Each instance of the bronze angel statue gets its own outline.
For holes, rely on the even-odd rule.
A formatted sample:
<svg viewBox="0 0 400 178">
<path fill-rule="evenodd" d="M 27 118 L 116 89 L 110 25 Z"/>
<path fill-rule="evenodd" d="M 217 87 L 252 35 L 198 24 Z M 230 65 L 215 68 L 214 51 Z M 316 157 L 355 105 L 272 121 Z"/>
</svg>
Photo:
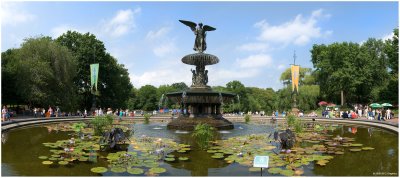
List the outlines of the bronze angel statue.
<svg viewBox="0 0 400 178">
<path fill-rule="evenodd" d="M 203 26 L 202 22 L 197 25 L 197 24 L 191 21 L 179 20 L 182 23 L 188 26 L 189 26 L 196 36 L 193 50 L 197 51 L 201 53 L 206 50 L 207 47 L 206 42 L 206 31 L 212 31 L 216 30 L 216 28 L 206 25 Z"/>
</svg>

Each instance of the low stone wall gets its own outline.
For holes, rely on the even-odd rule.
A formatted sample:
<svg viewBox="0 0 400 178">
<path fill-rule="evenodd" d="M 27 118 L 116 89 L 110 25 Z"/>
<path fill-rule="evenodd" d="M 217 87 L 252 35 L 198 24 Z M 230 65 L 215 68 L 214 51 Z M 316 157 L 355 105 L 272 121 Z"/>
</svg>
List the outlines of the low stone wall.
<svg viewBox="0 0 400 178">
<path fill-rule="evenodd" d="M 94 117 L 81 118 L 83 117 L 60 117 L 56 118 L 38 118 L 16 119 L 11 121 L 3 122 L 1 123 L 2 127 L 2 131 L 6 131 L 15 128 L 31 125 L 56 122 L 66 122 L 81 121 L 90 120 Z M 398 133 L 398 124 L 395 124 L 387 122 L 374 121 L 359 119 L 348 119 L 350 120 L 338 119 L 314 118 L 306 118 L 301 118 L 301 120 L 307 121 L 311 121 L 314 119 L 318 122 L 331 123 L 338 123 L 355 124 L 371 126 L 377 127 L 389 130 Z M 150 118 L 151 121 L 162 122 L 168 122 L 172 121 L 172 117 L 166 116 L 154 116 Z M 236 116 L 225 116 L 224 118 L 232 122 L 244 122 L 244 117 Z M 271 119 L 271 117 L 256 116 L 252 116 L 251 120 L 254 121 L 269 122 Z M 134 117 L 124 117 L 123 120 L 127 120 L 144 121 L 144 116 L 136 116 Z M 282 122 L 286 120 L 283 118 L 278 118 L 277 121 Z"/>
</svg>

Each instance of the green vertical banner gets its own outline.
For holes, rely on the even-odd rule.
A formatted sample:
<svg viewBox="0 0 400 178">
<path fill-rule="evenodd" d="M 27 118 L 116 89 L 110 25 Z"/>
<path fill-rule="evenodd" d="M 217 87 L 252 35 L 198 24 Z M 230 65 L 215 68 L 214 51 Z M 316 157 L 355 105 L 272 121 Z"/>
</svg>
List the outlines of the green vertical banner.
<svg viewBox="0 0 400 178">
<path fill-rule="evenodd" d="M 98 77 L 99 69 L 99 65 L 98 63 L 96 64 L 92 64 L 90 65 L 91 77 L 91 86 L 92 92 L 98 91 L 97 90 Z"/>
</svg>

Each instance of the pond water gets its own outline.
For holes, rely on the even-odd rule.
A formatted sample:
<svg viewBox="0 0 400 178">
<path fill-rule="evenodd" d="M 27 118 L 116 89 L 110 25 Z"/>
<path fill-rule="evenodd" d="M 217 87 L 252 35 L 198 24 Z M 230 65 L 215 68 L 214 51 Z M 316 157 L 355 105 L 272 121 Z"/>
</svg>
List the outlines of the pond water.
<svg viewBox="0 0 400 178">
<path fill-rule="evenodd" d="M 2 176 L 112 176 L 133 176 L 127 172 L 121 173 L 116 173 L 109 171 L 102 174 L 93 173 L 89 170 L 94 167 L 108 167 L 108 162 L 104 159 L 99 159 L 95 162 L 75 162 L 66 166 L 58 165 L 43 165 L 39 156 L 49 154 L 49 148 L 42 145 L 42 143 L 58 141 L 71 138 L 70 132 L 60 131 L 49 131 L 45 126 L 34 126 L 16 129 L 3 133 L 2 140 L 2 165 Z M 398 176 L 398 134 L 386 130 L 373 127 L 349 125 L 338 125 L 335 130 L 328 131 L 329 135 L 354 138 L 356 142 L 375 148 L 374 150 L 348 153 L 341 155 L 335 155 L 326 166 L 320 166 L 313 163 L 302 166 L 305 176 L 371 176 L 375 175 Z M 177 157 L 182 156 L 189 157 L 190 161 L 160 162 L 158 166 L 164 168 L 168 171 L 159 175 L 163 176 L 260 176 L 260 171 L 255 172 L 249 171 L 249 166 L 244 166 L 235 162 L 231 163 L 227 163 L 224 159 L 215 159 L 207 152 L 194 147 L 189 153 L 172 153 Z M 134 137 L 141 137 L 144 135 L 151 137 L 169 138 L 178 143 L 196 145 L 191 133 L 186 131 L 168 130 L 165 123 L 154 123 L 146 124 L 136 123 L 135 125 L 131 125 L 135 131 Z M 273 132 L 276 125 L 265 123 L 252 123 L 248 124 L 242 123 L 235 123 L 235 127 L 233 130 L 219 131 L 218 135 L 218 139 L 227 139 L 233 137 L 254 134 L 263 134 L 267 135 Z M 264 170 L 263 176 L 276 176 L 271 174 Z M 129 146 L 128 151 L 134 150 L 132 146 Z"/>
</svg>

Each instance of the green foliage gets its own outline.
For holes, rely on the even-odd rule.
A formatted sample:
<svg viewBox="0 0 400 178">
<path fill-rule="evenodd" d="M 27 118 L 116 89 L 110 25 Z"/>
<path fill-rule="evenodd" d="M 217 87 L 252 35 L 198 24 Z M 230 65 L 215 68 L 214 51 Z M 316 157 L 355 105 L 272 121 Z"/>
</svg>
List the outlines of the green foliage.
<svg viewBox="0 0 400 178">
<path fill-rule="evenodd" d="M 296 121 L 296 117 L 293 115 L 289 115 L 286 117 L 286 121 L 289 127 L 293 127 Z"/>
<path fill-rule="evenodd" d="M 207 147 L 209 146 L 209 142 L 214 139 L 214 128 L 211 126 L 207 124 L 197 124 L 192 134 L 193 137 L 197 139 L 196 140 L 199 145 L 203 150 L 208 148 Z"/>
<path fill-rule="evenodd" d="M 71 126 L 74 131 L 78 133 L 80 133 L 82 129 L 84 129 L 87 125 L 85 123 L 81 122 L 77 123 L 72 124 L 72 126 Z"/>
<path fill-rule="evenodd" d="M 148 124 L 149 122 L 149 120 L 151 116 L 149 113 L 145 113 L 147 114 L 144 114 L 144 120 L 145 124 Z"/>
<path fill-rule="evenodd" d="M 29 38 L 25 40 L 19 49 L 12 50 L 2 53 L 2 70 L 2 75 L 5 75 L 3 79 L 5 79 L 2 94 L 6 100 L 12 95 L 15 95 L 17 99 L 29 105 L 42 106 L 56 105 L 65 110 L 72 110 L 76 105 L 76 89 L 73 84 L 73 79 L 76 73 L 76 60 L 70 51 L 66 48 L 53 41 L 50 37 L 38 37 L 36 38 Z"/>
<path fill-rule="evenodd" d="M 107 52 L 103 42 L 97 39 L 95 35 L 88 33 L 83 34 L 75 31 L 73 32 L 69 31 L 58 37 L 56 41 L 63 46 L 69 49 L 77 60 L 77 67 L 76 76 L 74 79 L 74 83 L 77 89 L 76 91 L 79 95 L 78 99 L 80 104 L 79 108 L 90 108 L 92 104 L 92 96 L 90 82 L 90 64 L 95 63 L 99 63 L 98 90 L 101 95 L 96 97 L 96 102 L 98 106 L 116 108 L 127 108 L 128 98 L 132 88 L 132 84 L 130 83 L 129 74 L 126 68 L 122 64 L 118 64 L 117 60 Z"/>
<path fill-rule="evenodd" d="M 113 123 L 113 116 L 109 115 L 105 115 L 107 116 L 97 116 L 92 120 L 90 122 L 94 130 L 94 134 L 97 135 L 102 135 L 106 130 L 111 128 Z"/>
<path fill-rule="evenodd" d="M 148 111 L 152 110 L 156 110 L 158 106 L 159 98 L 157 98 L 157 88 L 151 85 L 145 85 L 140 88 L 137 93 L 137 97 L 135 100 L 135 107 L 138 108 Z"/>
<path fill-rule="evenodd" d="M 324 128 L 323 126 L 319 124 L 315 124 L 314 127 L 314 131 L 316 132 L 320 132 L 325 129 Z"/>
<path fill-rule="evenodd" d="M 303 131 L 304 125 L 301 119 L 300 118 L 296 118 L 294 124 L 294 129 L 296 133 L 302 133 Z"/>
<path fill-rule="evenodd" d="M 346 99 L 354 103 L 367 103 L 379 100 L 379 95 L 380 91 L 385 90 L 388 84 L 389 74 L 388 70 L 389 65 L 387 56 L 384 49 L 388 49 L 387 45 L 381 40 L 371 38 L 361 44 L 349 42 L 335 43 L 328 45 L 314 45 L 311 51 L 313 64 L 316 69 L 315 74 L 321 89 L 321 95 L 323 100 L 331 101 L 337 103 L 341 100 L 341 92 L 343 92 L 344 97 L 341 105 L 346 104 Z M 391 51 L 393 50 L 387 50 L 387 52 Z M 398 62 L 398 56 L 396 62 Z"/>
<path fill-rule="evenodd" d="M 246 114 L 244 117 L 245 122 L 248 123 L 249 123 L 251 119 L 251 115 Z"/>
</svg>

